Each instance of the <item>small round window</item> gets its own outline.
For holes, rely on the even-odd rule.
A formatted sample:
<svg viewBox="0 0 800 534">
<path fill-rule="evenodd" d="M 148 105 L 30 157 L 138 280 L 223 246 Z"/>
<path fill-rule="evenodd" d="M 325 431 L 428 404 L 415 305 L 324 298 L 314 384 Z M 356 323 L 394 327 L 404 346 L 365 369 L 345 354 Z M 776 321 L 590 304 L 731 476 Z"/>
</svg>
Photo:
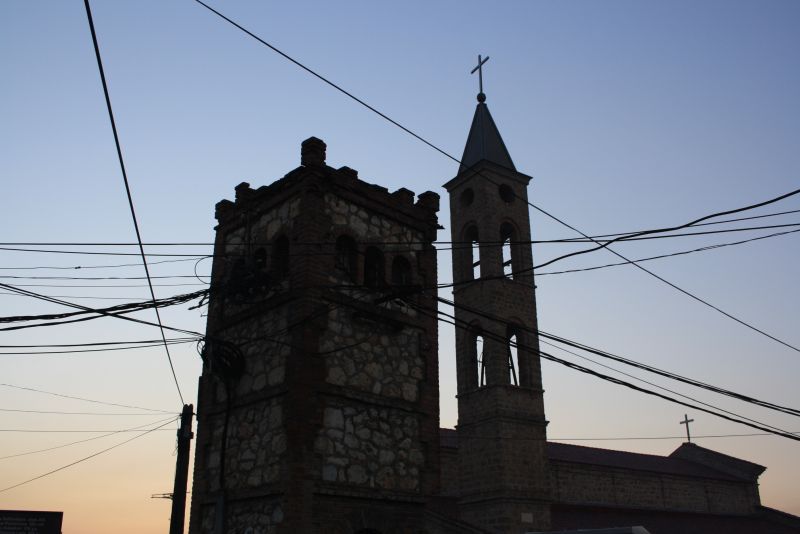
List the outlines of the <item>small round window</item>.
<svg viewBox="0 0 800 534">
<path fill-rule="evenodd" d="M 511 203 L 515 198 L 515 194 L 511 187 L 506 184 L 502 184 L 498 187 L 499 195 L 503 201 L 507 203 Z"/>
<path fill-rule="evenodd" d="M 468 206 L 472 204 L 474 200 L 474 192 L 470 187 L 461 193 L 460 199 L 462 206 Z"/>
</svg>

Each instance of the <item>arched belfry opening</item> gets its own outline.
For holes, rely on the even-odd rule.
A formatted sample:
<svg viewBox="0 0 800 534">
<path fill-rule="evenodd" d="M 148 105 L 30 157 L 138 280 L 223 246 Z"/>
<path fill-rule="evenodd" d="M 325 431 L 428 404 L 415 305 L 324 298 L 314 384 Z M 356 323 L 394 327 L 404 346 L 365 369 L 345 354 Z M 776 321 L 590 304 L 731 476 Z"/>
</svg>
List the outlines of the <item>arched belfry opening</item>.
<svg viewBox="0 0 800 534">
<path fill-rule="evenodd" d="M 474 346 L 475 359 L 477 371 L 477 387 L 482 387 L 486 385 L 486 364 L 484 352 L 484 339 L 481 331 L 476 331 L 472 339 Z"/>
<path fill-rule="evenodd" d="M 481 250 L 478 227 L 472 224 L 465 229 L 463 236 L 463 240 L 456 245 L 463 248 L 465 253 L 461 253 L 463 266 L 463 271 L 466 275 L 466 279 L 478 280 L 481 276 Z"/>
<path fill-rule="evenodd" d="M 509 324 L 506 334 L 506 348 L 508 372 L 508 377 L 509 383 L 515 386 L 519 386 L 519 359 L 521 351 L 520 350 L 520 336 L 517 335 L 518 329 L 514 326 Z"/>
<path fill-rule="evenodd" d="M 515 273 L 519 273 L 519 265 L 519 261 L 515 262 L 516 250 L 515 252 L 517 238 L 517 234 L 516 230 L 512 224 L 508 222 L 503 222 L 500 227 L 500 238 L 502 253 L 502 261 L 503 273 L 507 278 L 511 279 L 515 278 Z"/>
</svg>

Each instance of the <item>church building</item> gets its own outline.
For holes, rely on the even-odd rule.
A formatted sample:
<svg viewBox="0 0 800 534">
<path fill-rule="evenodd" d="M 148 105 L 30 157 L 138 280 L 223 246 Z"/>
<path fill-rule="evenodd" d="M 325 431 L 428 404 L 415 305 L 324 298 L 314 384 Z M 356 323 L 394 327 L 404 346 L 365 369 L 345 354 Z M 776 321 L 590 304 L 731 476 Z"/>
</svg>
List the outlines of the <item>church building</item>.
<svg viewBox="0 0 800 534">
<path fill-rule="evenodd" d="M 198 424 L 189 534 L 441 534 L 474 533 L 510 534 L 575 531 L 661 533 L 798 533 L 800 518 L 760 506 L 758 477 L 766 468 L 686 442 L 666 457 L 547 442 L 527 194 L 531 177 L 517 171 L 481 92 L 457 175 L 444 185 L 450 201 L 455 310 L 458 416 L 457 429 L 440 429 L 436 234 L 440 197 L 434 192 L 393 191 L 361 180 L 353 168 L 326 166 L 326 144 L 313 136 L 302 143 L 299 167 L 269 185 L 253 188 L 245 182 L 235 187 L 235 201 L 219 201 L 206 338 L 197 404 Z"/>
</svg>

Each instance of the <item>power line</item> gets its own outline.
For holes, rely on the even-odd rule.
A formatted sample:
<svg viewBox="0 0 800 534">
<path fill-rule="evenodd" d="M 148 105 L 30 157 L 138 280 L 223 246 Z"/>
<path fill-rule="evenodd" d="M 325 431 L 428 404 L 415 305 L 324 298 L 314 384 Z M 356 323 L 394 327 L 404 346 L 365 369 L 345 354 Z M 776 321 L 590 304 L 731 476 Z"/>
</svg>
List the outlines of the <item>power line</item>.
<svg viewBox="0 0 800 534">
<path fill-rule="evenodd" d="M 775 233 L 739 241 L 706 246 L 694 249 L 655 256 L 633 260 L 583 268 L 537 273 L 538 276 L 564 274 L 571 273 L 595 270 L 612 267 L 626 265 L 635 262 L 642 262 L 688 254 L 707 251 L 730 246 L 743 244 L 759 240 L 800 232 L 800 229 Z"/>
<path fill-rule="evenodd" d="M 199 0 L 194 1 L 256 40 L 312 75 L 404 131 L 456 163 L 463 165 L 460 160 L 381 112 L 367 103 L 303 64 L 256 35 L 226 16 Z M 630 263 L 635 266 L 673 288 L 744 326 L 798 352 L 800 349 L 732 315 L 661 277 L 634 262 Z M 713 217 L 718 217 L 764 206 L 795 195 L 800 193 L 800 188 L 775 198 L 746 207 L 720 212 L 697 219 L 691 223 L 667 229 L 645 231 L 628 236 L 628 238 L 655 232 L 675 230 L 699 223 Z M 528 201 L 527 204 L 559 223 L 581 235 L 587 239 L 591 239 L 588 235 Z M 603 244 L 594 241 L 598 245 L 594 250 L 598 250 L 624 238 L 615 238 Z M 491 183 L 500 185 L 478 170 L 477 174 Z M 608 250 L 625 261 L 632 261 L 613 250 Z"/>
<path fill-rule="evenodd" d="M 35 280 L 146 280 L 148 277 L 120 277 L 116 276 L 96 277 L 55 276 L 30 276 L 8 275 L 0 275 L 0 279 L 12 279 Z M 195 275 L 162 275 L 160 276 L 151 276 L 151 279 L 196 278 Z"/>
<path fill-rule="evenodd" d="M 147 416 L 152 417 L 154 413 L 130 413 L 108 412 L 83 412 L 61 411 L 30 410 L 22 409 L 14 409 L 0 408 L 0 411 L 5 412 L 23 413 L 32 414 L 45 414 L 68 415 L 93 416 Z"/>
<path fill-rule="evenodd" d="M 46 448 L 28 451 L 0 457 L 0 460 L 2 460 L 46 452 L 70 446 L 111 436 L 119 433 L 117 430 L 103 435 L 90 437 L 85 439 L 74 441 L 60 445 Z M 152 422 L 127 429 L 124 429 L 125 432 L 139 430 L 145 427 L 149 427 L 153 425 L 157 425 L 161 423 L 174 421 L 178 418 L 175 416 L 171 416 L 170 418 L 164 419 L 158 421 Z"/>
<path fill-rule="evenodd" d="M 516 244 L 571 244 L 597 241 L 616 236 L 625 241 L 635 241 L 647 239 L 659 239 L 749 231 L 799 226 L 800 222 L 773 225 L 755 226 L 664 235 L 649 235 L 658 233 L 674 231 L 668 228 L 590 236 L 583 238 L 563 238 L 525 241 L 515 241 Z M 124 242 L 1 242 L 0 246 L 7 247 L 32 246 L 56 246 L 67 247 L 88 246 L 93 247 L 132 246 L 136 244 Z M 247 255 L 243 253 L 225 253 L 223 254 L 209 254 L 177 255 L 181 256 L 191 256 L 180 259 L 149 262 L 153 264 L 209 259 L 216 257 L 237 257 Z M 365 245 L 384 245 L 405 246 L 427 244 L 430 241 L 404 240 L 383 241 L 377 240 L 367 240 L 360 242 Z M 194 246 L 210 247 L 215 244 L 211 242 L 162 242 L 158 243 L 143 243 L 147 246 L 175 247 Z M 139 254 L 119 252 L 35 250 L 29 250 L 33 252 L 40 252 L 118 255 L 139 255 Z M 251 241 L 238 243 L 234 242 L 227 243 L 232 246 L 270 246 L 275 243 L 271 241 Z M 433 245 L 463 245 L 468 248 L 472 242 L 465 240 L 458 241 L 436 240 Z M 18 269 L 69 269 L 101 268 L 105 266 L 72 267 L 22 267 Z M 323 252 L 290 253 L 290 256 L 314 256 L 335 254 L 335 251 Z M 331 245 L 331 241 L 296 241 L 297 245 Z M 700 223 L 691 226 L 715 225 L 749 219 L 741 218 L 714 222 Z M 481 244 L 494 245 L 502 245 L 504 241 L 481 240 Z M 104 267 L 123 267 L 136 266 L 140 264 L 123 264 L 119 265 L 109 265 Z M 146 256 L 162 256 L 171 254 L 157 254 L 147 253 Z M 453 249 L 446 247 L 436 247 L 437 251 Z M 4 270 L 16 269 L 12 267 L 5 267 Z"/>
<path fill-rule="evenodd" d="M 633 260 L 584 268 L 572 269 L 561 271 L 537 273 L 538 276 L 547 275 L 571 273 L 624 265 L 636 262 L 640 262 L 699 252 L 761 240 L 800 232 L 800 229 L 769 234 L 739 241 L 709 245 L 693 249 Z M 61 276 L 57 277 L 39 276 L 16 276 L 0 275 L 1 278 L 36 280 L 142 280 L 147 277 L 77 277 Z M 51 287 L 148 287 L 144 285 L 127 286 L 123 285 L 92 285 L 88 286 L 82 285 L 54 285 Z M 173 278 L 197 278 L 198 275 L 167 275 L 165 276 L 153 276 L 152 278 L 166 279 Z M 337 254 L 334 252 L 319 252 L 313 253 L 296 254 L 300 256 L 331 256 Z M 448 247 L 446 248 L 437 248 L 436 251 L 453 250 L 457 247 Z M 54 267 L 23 267 L 21 269 L 56 268 Z M 184 285 L 209 285 L 203 280 L 202 284 L 174 284 L 179 286 Z M 82 297 L 72 296 L 72 298 L 92 298 L 101 299 L 110 297 Z M 488 242 L 501 247 L 503 242 Z M 529 242 L 514 242 L 518 244 L 538 243 L 535 241 Z M 512 274 L 521 274 L 529 270 L 521 270 Z M 173 284 L 162 284 L 157 287 L 167 287 Z M 361 244 L 375 245 L 375 242 L 365 242 Z M 83 268 L 99 268 L 104 266 L 89 266 Z M 652 238 L 661 237 L 674 237 L 673 236 L 651 236 Z M 463 248 L 471 248 L 471 244 Z M 167 260 L 171 261 L 185 261 L 183 260 Z M 56 298 L 61 295 L 51 295 Z M 115 297 L 111 299 L 125 299 Z M 31 285 L 19 285 L 26 287 Z M 533 269 L 541 268 L 537 266 Z"/>
<path fill-rule="evenodd" d="M 800 209 L 798 209 L 753 216 L 721 220 L 722 221 L 712 221 L 694 224 L 693 227 L 701 226 L 716 225 L 742 221 L 766 218 L 789 214 L 800 213 Z M 591 236 L 596 239 L 628 235 L 639 232 L 618 232 L 611 234 L 599 235 Z M 575 241 L 580 240 L 583 238 L 567 238 L 562 241 Z"/>
<path fill-rule="evenodd" d="M 720 248 L 748 243 L 769 238 L 782 236 L 795 233 L 800 232 L 800 229 L 770 234 L 744 240 L 732 242 L 715 244 L 688 250 L 648 257 L 627 261 L 600 265 L 581 268 L 569 269 L 558 271 L 551 271 L 536 273 L 536 276 L 541 276 L 567 274 L 602 269 L 619 266 L 628 265 L 634 262 L 642 262 L 708 251 Z M 458 284 L 451 282 L 443 282 L 436 287 L 441 288 L 453 287 Z M 526 273 L 531 269 L 524 269 L 510 273 L 513 276 Z M 509 276 L 504 274 L 502 277 L 506 278 Z M 500 279 L 499 276 L 491 279 Z"/>
<path fill-rule="evenodd" d="M 731 397 L 738 400 L 791 415 L 800 416 L 800 410 L 794 408 L 783 406 L 758 399 L 700 381 L 644 364 L 631 359 L 622 357 L 539 330 L 538 331 L 520 325 L 521 329 L 531 334 L 586 351 L 599 356 L 606 358 L 658 375 L 719 394 Z M 504 326 L 509 323 L 504 319 L 472 307 L 458 304 L 450 300 L 437 296 L 438 301 L 454 308 L 463 310 L 475 315 L 486 318 Z M 617 372 L 628 375 L 618 370 L 612 369 Z M 578 355 L 580 358 L 589 359 Z M 604 365 L 590 360 L 599 365 Z M 698 402 L 695 398 L 691 400 Z"/>
<path fill-rule="evenodd" d="M 700 400 L 690 396 L 662 386 L 601 363 L 576 353 L 549 343 L 540 341 L 541 343 L 546 344 L 580 358 L 627 377 L 683 398 L 729 415 L 740 420 L 747 421 L 760 425 L 759 428 L 782 433 L 787 432 L 780 428 L 725 409 Z M 438 310 L 436 314 L 444 316 L 454 321 L 458 321 L 457 317 Z M 507 322 L 500 319 L 496 319 L 500 323 L 506 326 Z M 522 327 L 523 331 L 536 333 L 530 329 Z M 494 339 L 498 339 L 498 335 L 490 336 Z M 508 343 L 513 346 L 519 346 L 515 342 L 514 344 Z M 487 335 L 483 331 L 482 335 Z"/>
<path fill-rule="evenodd" d="M 572 369 L 633 390 L 648 395 L 657 397 L 667 401 L 710 414 L 730 421 L 796 441 L 800 441 L 800 436 L 782 430 L 778 431 L 770 429 L 762 424 L 757 424 L 746 421 L 721 413 L 650 390 L 638 386 L 620 379 L 600 373 L 591 369 L 557 357 L 543 351 L 539 350 L 539 356 L 544 359 L 558 363 Z M 440 321 L 468 331 L 470 325 L 459 324 L 460 321 L 454 319 L 453 321 L 432 315 L 429 315 Z M 483 335 L 504 343 L 510 342 L 489 332 L 483 331 Z M 508 343 L 512 346 L 517 346 L 516 344 Z M 417 311 L 423 311 L 419 307 Z"/>
<path fill-rule="evenodd" d="M 85 289 L 88 288 L 139 288 L 148 287 L 148 284 L 94 284 L 90 285 L 72 284 L 15 284 L 16 287 L 51 287 L 64 289 L 75 288 Z M 187 287 L 208 286 L 208 283 L 177 283 L 173 284 L 153 284 L 153 287 Z M 52 295 L 52 297 L 57 297 L 56 295 Z"/>
<path fill-rule="evenodd" d="M 0 493 L 10 490 L 40 479 L 58 472 L 83 462 L 128 443 L 143 436 L 147 435 L 166 426 L 173 422 L 171 420 L 156 427 L 144 431 L 140 434 L 117 444 L 75 461 L 63 466 L 45 473 L 19 483 L 0 489 Z"/>
<path fill-rule="evenodd" d="M 64 350 L 42 351 L 32 351 L 0 352 L 0 356 L 19 356 L 40 355 L 63 354 L 89 353 L 98 352 L 120 351 L 125 350 L 133 350 L 147 348 L 161 347 L 162 343 L 160 341 L 156 343 L 122 347 L 111 347 L 92 349 Z M 198 341 L 195 339 L 175 342 L 167 342 L 171 345 L 183 344 Z"/>
<path fill-rule="evenodd" d="M 750 205 L 725 211 L 719 212 L 704 216 L 687 223 L 676 226 L 666 228 L 651 230 L 647 230 L 608 240 L 601 243 L 578 230 L 570 226 L 534 205 L 529 203 L 533 207 L 542 213 L 562 224 L 572 229 L 597 245 L 596 247 L 573 252 L 557 257 L 537 266 L 536 268 L 541 268 L 564 259 L 606 248 L 611 244 L 616 242 L 634 240 L 639 237 L 655 233 L 670 232 L 679 230 L 690 227 L 708 219 L 741 212 L 753 209 L 774 203 L 785 199 L 800 193 L 800 188 L 765 201 Z M 623 259 L 628 260 L 617 253 L 614 253 Z M 779 226 L 772 226 L 768 228 L 774 228 Z"/>
<path fill-rule="evenodd" d="M 765 401 L 735 392 L 677 374 L 673 373 L 604 351 L 550 334 L 539 330 L 539 335 L 548 339 L 576 348 L 643 370 L 716 393 L 734 398 L 738 400 L 794 416 L 800 416 L 800 410 Z"/>
<path fill-rule="evenodd" d="M 86 300 L 112 300 L 119 301 L 121 300 L 130 302 L 132 297 L 114 297 L 92 296 L 58 295 L 46 295 L 55 298 L 64 298 Z M 0 295 L 6 296 L 23 297 L 27 297 L 27 295 L 0 291 Z M 139 300 L 139 302 L 144 302 L 149 301 L 149 298 Z M 27 287 L 27 285 L 19 285 L 19 287 Z"/>
<path fill-rule="evenodd" d="M 96 269 L 113 268 L 136 267 L 141 267 L 140 263 L 133 264 L 129 263 L 127 264 L 97 265 L 58 266 L 33 266 L 11 267 L 0 267 L 0 270 L 77 270 Z M 195 258 L 188 258 L 168 260 L 152 261 L 149 264 L 151 265 L 192 261 L 195 259 L 200 259 L 207 256 L 198 256 Z"/>
<path fill-rule="evenodd" d="M 152 299 L 154 309 L 170 368 L 182 406 L 185 404 L 170 353 L 159 311 L 157 301 L 150 277 L 149 269 L 146 258 L 128 179 L 112 108 L 102 62 L 97 38 L 92 17 L 89 0 L 84 0 L 85 7 L 102 84 L 105 99 L 119 162 L 138 244 Z"/>
<path fill-rule="evenodd" d="M 137 243 L 117 242 L 6 242 L 0 244 L 5 246 L 24 245 L 33 245 L 44 246 L 48 245 L 69 246 L 137 246 Z M 717 225 L 752 220 L 775 217 L 790 214 L 800 213 L 800 209 L 796 209 L 759 215 L 698 223 L 692 226 L 700 226 Z M 144 242 L 145 246 L 214 246 L 213 242 L 194 241 L 196 242 L 166 241 L 168 242 Z M 643 230 L 634 231 L 618 232 L 592 236 L 595 239 L 629 235 L 641 232 Z M 541 241 L 532 241 L 536 243 L 561 242 L 579 242 L 584 238 L 563 238 Z M 150 266 L 157 263 L 167 263 L 179 261 L 191 261 L 189 260 L 168 260 L 159 262 L 150 262 Z M 107 267 L 116 267 L 139 266 L 138 262 L 137 264 L 112 265 Z M 389 242 L 372 241 L 368 244 L 385 244 Z M 437 241 L 444 244 L 459 243 L 450 241 Z M 80 267 L 52 267 L 67 269 Z M 256 242 L 252 244 L 268 244 Z M 422 243 L 416 241 L 410 243 Z M 1 266 L 0 269 L 8 269 Z"/>
<path fill-rule="evenodd" d="M 592 363 L 599 366 L 635 380 L 686 399 L 720 411 L 739 418 L 759 424 L 762 424 L 770 428 L 779 431 L 783 431 L 778 427 L 767 424 L 743 415 L 713 405 L 665 387 L 612 367 L 575 352 L 545 341 L 539 340 L 540 343 L 547 345 Z"/>
<path fill-rule="evenodd" d="M 202 337 L 202 334 L 188 330 L 166 326 L 130 317 L 120 314 L 110 313 L 103 310 L 88 307 L 78 304 L 50 297 L 3 283 L 0 283 L 0 287 L 41 300 L 99 314 L 104 316 L 116 318 L 145 325 L 158 327 L 181 333 Z M 78 322 L 92 319 L 92 317 L 63 321 L 56 323 L 47 323 L 35 325 L 24 325 L 13 327 L 8 327 L 0 330 L 12 330 L 30 327 L 46 326 L 64 324 L 72 322 Z M 162 336 L 162 341 L 166 342 L 166 338 Z"/>
<path fill-rule="evenodd" d="M 18 429 L 14 428 L 10 429 L 4 429 L 0 428 L 0 432 L 11 433 L 100 433 L 109 432 L 109 429 Z M 122 430 L 113 430 L 112 433 L 135 432 L 135 430 L 120 429 Z"/>
<path fill-rule="evenodd" d="M 86 402 L 96 404 L 118 407 L 161 413 L 170 414 L 177 416 L 174 412 L 165 410 L 155 409 L 138 406 L 97 400 L 81 397 L 52 392 L 34 388 L 21 386 L 5 383 L 0 383 L 0 386 L 42 394 Z"/>
<path fill-rule="evenodd" d="M 160 340 L 136 340 L 132 341 L 120 341 L 98 342 L 81 343 L 61 344 L 46 344 L 24 345 L 0 345 L 0 348 L 14 348 L 18 349 L 25 348 L 53 348 L 76 347 L 112 346 L 117 345 L 149 344 L 156 343 L 160 343 Z M 196 340 L 196 338 L 169 338 L 168 342 L 179 342 Z"/>
<path fill-rule="evenodd" d="M 624 441 L 647 440 L 685 440 L 685 436 L 675 435 L 677 436 L 639 436 L 617 437 L 563 437 L 531 438 L 500 436 L 459 436 L 459 439 L 474 440 L 490 440 L 513 441 L 544 441 L 551 442 L 574 441 Z M 692 435 L 692 439 L 709 438 L 755 437 L 758 436 L 767 436 L 776 437 L 774 433 L 759 432 L 761 433 L 719 434 L 702 435 L 698 436 Z"/>
<path fill-rule="evenodd" d="M 0 250 L 8 251 L 21 252 L 46 253 L 57 254 L 88 255 L 117 256 L 135 256 L 140 257 L 141 253 L 109 252 L 85 251 L 69 251 L 46 249 L 35 249 L 0 246 Z M 195 254 L 163 253 L 149 253 L 145 256 L 152 257 L 177 257 L 197 259 L 199 255 Z"/>
<path fill-rule="evenodd" d="M 25 321 L 59 319 L 90 314 L 105 315 L 123 313 L 130 313 L 143 310 L 152 307 L 163 307 L 181 304 L 207 296 L 208 292 L 205 289 L 197 292 L 178 295 L 150 302 L 132 302 L 104 308 L 82 309 L 80 311 L 54 314 L 46 314 L 23 316 L 16 316 L 0 317 L 0 323 L 27 322 Z M 0 286 L 5 285 L 0 282 Z M 166 337 L 164 341 L 166 344 Z"/>
<path fill-rule="evenodd" d="M 596 270 L 619 266 L 628 265 L 634 262 L 642 262 L 707 251 L 730 246 L 738 245 L 800 232 L 800 229 L 784 231 L 733 242 L 715 244 L 688 250 L 648 257 L 627 261 L 588 267 L 538 273 L 537 276 L 557 275 Z M 145 285 L 123 285 L 119 284 L 109 285 L 103 284 L 85 285 L 63 284 L 17 284 L 17 287 L 47 287 L 70 288 L 99 288 L 118 287 L 122 288 L 135 287 L 148 287 Z M 77 296 L 73 295 L 48 295 L 49 297 L 60 298 L 108 300 L 121 300 L 130 301 L 130 297 Z M 161 287 L 209 285 L 206 281 L 201 284 L 155 284 L 155 286 Z M 453 282 L 442 282 L 438 287 L 443 288 L 455 286 Z M 0 295 L 25 296 L 20 294 L 5 292 L 0 292 Z M 528 269 L 510 273 L 513 275 L 524 274 Z M 140 301 L 145 303 L 148 299 Z M 473 283 L 471 280 L 465 283 Z"/>
</svg>

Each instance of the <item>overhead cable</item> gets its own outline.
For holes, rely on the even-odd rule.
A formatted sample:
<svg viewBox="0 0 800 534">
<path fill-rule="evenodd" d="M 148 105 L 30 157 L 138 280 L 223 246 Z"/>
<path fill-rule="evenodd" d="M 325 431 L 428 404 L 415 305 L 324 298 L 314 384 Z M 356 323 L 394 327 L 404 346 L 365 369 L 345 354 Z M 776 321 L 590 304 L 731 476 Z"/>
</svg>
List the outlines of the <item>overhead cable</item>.
<svg viewBox="0 0 800 534">
<path fill-rule="evenodd" d="M 344 89 L 277 48 L 200 0 L 194 0 L 199 4 L 291 62 L 378 115 L 449 159 L 461 165 L 460 160 L 386 115 Z M 699 302 L 713 309 L 738 323 L 779 343 L 799 353 L 800 349 L 738 318 L 705 300 L 683 289 L 671 282 L 632 261 L 615 251 L 608 249 L 612 253 L 673 288 Z M 713 217 L 717 217 L 763 206 L 785 199 L 800 193 L 800 188 L 778 197 L 742 208 L 720 212 L 697 219 L 689 224 L 695 224 Z M 588 235 L 548 212 L 526 200 L 528 205 L 552 219 L 586 238 L 591 239 Z M 623 238 L 617 238 L 602 244 L 593 240 L 598 246 L 594 250 L 605 248 L 610 244 Z M 480 172 L 476 173 L 491 183 L 500 185 L 484 174 Z M 649 234 L 667 229 L 647 231 Z M 688 226 L 688 225 L 673 227 L 672 230 Z M 627 237 L 633 237 L 644 234 L 638 233 Z"/>
<path fill-rule="evenodd" d="M 120 433 L 119 431 L 114 431 L 98 436 L 93 436 L 88 438 L 70 442 L 55 446 L 42 449 L 38 449 L 4 456 L 0 456 L 0 460 L 2 460 L 46 452 L 63 448 L 74 445 L 107 437 Z M 124 432 L 128 432 L 137 430 L 166 422 L 176 421 L 176 416 L 172 416 L 166 419 L 163 419 L 123 430 Z"/>
<path fill-rule="evenodd" d="M 31 392 L 75 400 L 96 404 L 118 407 L 134 409 L 159 413 L 172 414 L 176 416 L 179 416 L 171 411 L 158 409 L 147 408 L 139 406 L 97 400 L 48 391 L 35 388 L 4 383 L 0 383 L 0 386 Z"/>
<path fill-rule="evenodd" d="M 789 439 L 800 442 L 800 436 L 784 430 L 774 430 L 763 424 L 753 423 L 709 409 L 699 405 L 677 399 L 636 385 L 560 358 L 540 350 L 538 355 L 542 358 L 572 369 L 633 390 L 648 395 L 657 397 L 667 401 L 710 414 L 720 418 Z M 440 317 L 435 318 L 440 321 L 468 331 L 471 326 L 457 320 L 444 319 Z M 482 335 L 507 344 L 516 348 L 518 345 L 492 333 L 484 331 Z"/>
<path fill-rule="evenodd" d="M 0 489 L 0 493 L 5 492 L 48 476 L 78 464 L 88 460 L 133 441 L 160 429 L 172 423 L 173 419 L 156 427 L 147 430 L 143 430 L 140 434 L 107 448 L 58 468 L 10 486 Z"/>
<path fill-rule="evenodd" d="M 631 359 L 619 356 L 539 330 L 535 330 L 521 325 L 523 330 L 534 335 L 586 351 L 599 356 L 677 381 L 765 408 L 791 415 L 800 416 L 800 410 L 762 400 L 674 373 L 641 363 Z M 473 307 L 459 304 L 445 298 L 437 297 L 438 301 L 444 304 L 493 321 L 503 325 L 507 325 L 507 320 Z"/>
<path fill-rule="evenodd" d="M 90 8 L 89 0 L 84 0 L 85 7 L 100 76 L 104 95 L 113 135 L 129 206 L 143 265 L 147 278 L 157 322 L 160 330 L 164 348 L 175 385 L 180 399 L 181 405 L 185 404 L 170 353 L 159 311 L 154 289 L 150 277 L 149 269 L 146 258 L 129 183 L 122 153 L 121 146 L 114 117 L 102 62 L 97 38 Z"/>
</svg>

